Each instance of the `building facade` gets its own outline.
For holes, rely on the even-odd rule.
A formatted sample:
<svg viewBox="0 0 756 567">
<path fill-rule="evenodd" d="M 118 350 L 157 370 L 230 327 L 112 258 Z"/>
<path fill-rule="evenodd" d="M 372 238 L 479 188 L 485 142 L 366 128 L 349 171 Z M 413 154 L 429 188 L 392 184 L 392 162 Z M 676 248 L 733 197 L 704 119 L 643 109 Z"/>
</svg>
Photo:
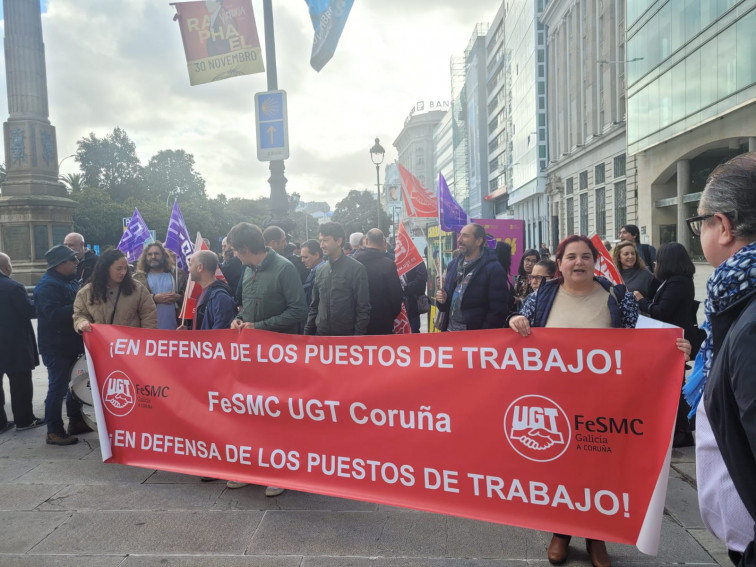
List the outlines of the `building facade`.
<svg viewBox="0 0 756 567">
<path fill-rule="evenodd" d="M 597 233 L 602 239 L 615 240 L 618 236 L 619 228 L 627 223 L 637 224 L 637 196 L 634 159 L 627 157 L 626 147 L 625 60 L 625 0 L 610 2 L 599 0 L 552 0 L 545 8 L 541 20 L 547 29 L 548 93 L 548 164 L 546 191 L 549 197 L 550 245 L 553 250 L 560 240 L 569 235 Z M 647 233 L 641 237 L 649 242 Z"/>
<path fill-rule="evenodd" d="M 635 156 L 639 199 L 638 215 L 655 245 L 676 240 L 687 246 L 693 256 L 701 256 L 700 243 L 690 236 L 684 220 L 696 214 L 699 199 L 708 174 L 720 163 L 737 154 L 756 150 L 756 47 L 756 0 L 726 0 L 714 2 L 677 2 L 670 0 L 640 0 L 627 3 L 627 92 L 628 106 L 627 135 L 628 153 Z"/>
<path fill-rule="evenodd" d="M 505 95 L 507 120 L 505 156 L 508 202 L 513 217 L 525 221 L 525 246 L 536 247 L 542 242 L 548 241 L 550 232 L 546 188 L 546 171 L 548 160 L 547 136 L 546 49 L 546 29 L 539 19 L 547 0 L 510 0 L 505 4 L 503 16 L 505 62 L 508 67 Z"/>
</svg>

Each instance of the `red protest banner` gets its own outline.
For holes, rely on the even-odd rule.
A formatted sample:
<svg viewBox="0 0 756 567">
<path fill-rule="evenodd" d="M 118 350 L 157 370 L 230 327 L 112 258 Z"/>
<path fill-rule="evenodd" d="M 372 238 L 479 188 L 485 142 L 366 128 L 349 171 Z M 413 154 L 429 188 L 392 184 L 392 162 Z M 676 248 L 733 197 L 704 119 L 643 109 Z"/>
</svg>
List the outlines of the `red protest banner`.
<svg viewBox="0 0 756 567">
<path fill-rule="evenodd" d="M 401 176 L 403 193 L 408 217 L 425 217 L 436 218 L 438 215 L 438 203 L 434 192 L 429 192 L 413 174 L 398 162 L 396 164 Z"/>
<path fill-rule="evenodd" d="M 590 239 L 599 252 L 599 256 L 595 265 L 595 275 L 603 276 L 614 284 L 622 284 L 623 280 L 618 269 L 615 265 L 609 252 L 597 234 L 593 233 L 590 238 Z"/>
<path fill-rule="evenodd" d="M 251 0 L 226 0 L 222 2 L 212 2 L 196 1 L 174 3 L 177 13 L 175 17 L 179 22 L 187 63 L 191 86 L 225 79 L 236 76 L 264 72 L 261 50 Z"/>
<path fill-rule="evenodd" d="M 395 261 L 397 268 L 398 275 L 401 276 L 405 274 L 409 271 L 423 262 L 423 259 L 414 243 L 411 239 L 402 221 L 400 222 L 396 237 L 395 254 Z"/>
<path fill-rule="evenodd" d="M 85 336 L 103 458 L 110 462 L 276 486 L 642 546 L 640 534 L 659 534 L 662 509 L 649 504 L 664 500 L 669 450 L 683 367 L 683 356 L 675 347 L 676 330 L 591 329 L 535 329 L 526 339 L 508 330 L 370 337 L 323 337 L 284 335 L 252 330 L 195 331 L 187 333 L 97 325 Z M 653 541 L 640 550 L 655 552 Z"/>
</svg>

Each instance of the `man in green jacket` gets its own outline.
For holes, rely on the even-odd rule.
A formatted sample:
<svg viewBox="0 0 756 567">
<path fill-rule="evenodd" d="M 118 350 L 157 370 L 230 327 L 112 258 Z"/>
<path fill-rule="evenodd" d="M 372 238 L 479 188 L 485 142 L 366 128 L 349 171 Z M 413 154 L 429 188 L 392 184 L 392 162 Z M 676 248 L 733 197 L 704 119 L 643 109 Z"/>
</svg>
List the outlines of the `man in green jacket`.
<svg viewBox="0 0 756 567">
<path fill-rule="evenodd" d="M 237 257 L 248 269 L 244 270 L 242 285 L 242 307 L 237 317 L 232 323 L 231 328 L 251 328 L 291 334 L 298 334 L 299 324 L 307 318 L 307 308 L 300 278 L 296 269 L 290 262 L 265 245 L 262 232 L 258 226 L 243 222 L 236 225 L 231 229 L 227 237 L 228 244 L 233 248 Z"/>
<path fill-rule="evenodd" d="M 248 328 L 293 334 L 298 334 L 299 326 L 307 317 L 307 308 L 301 280 L 294 265 L 270 248 L 266 247 L 261 229 L 253 224 L 243 222 L 232 227 L 227 237 L 227 242 L 243 265 L 250 268 L 243 270 L 242 291 L 242 309 L 231 324 L 232 329 Z M 277 496 L 285 490 L 278 487 L 267 486 L 265 492 L 265 496 Z M 229 480 L 226 487 L 234 489 L 244 487 L 247 483 Z"/>
<path fill-rule="evenodd" d="M 344 253 L 342 248 L 345 240 L 345 233 L 340 224 L 335 222 L 326 222 L 319 227 L 321 249 L 328 262 L 317 271 L 312 292 L 312 298 L 304 333 L 310 335 L 345 336 L 366 334 L 370 317 L 371 308 L 367 272 L 365 266 Z"/>
</svg>

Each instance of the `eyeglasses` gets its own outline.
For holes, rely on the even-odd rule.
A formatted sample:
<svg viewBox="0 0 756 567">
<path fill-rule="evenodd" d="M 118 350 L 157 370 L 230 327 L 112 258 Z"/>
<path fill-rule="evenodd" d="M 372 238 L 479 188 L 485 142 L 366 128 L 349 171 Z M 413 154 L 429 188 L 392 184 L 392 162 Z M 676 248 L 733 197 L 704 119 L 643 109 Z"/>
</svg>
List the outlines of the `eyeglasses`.
<svg viewBox="0 0 756 567">
<path fill-rule="evenodd" d="M 533 282 L 537 282 L 540 284 L 542 280 L 550 281 L 554 277 L 535 275 L 529 275 L 529 280 Z"/>
<path fill-rule="evenodd" d="M 711 213 L 692 217 L 685 220 L 687 224 L 689 229 L 693 236 L 700 237 L 702 225 L 703 221 L 715 216 L 715 213 Z"/>
</svg>

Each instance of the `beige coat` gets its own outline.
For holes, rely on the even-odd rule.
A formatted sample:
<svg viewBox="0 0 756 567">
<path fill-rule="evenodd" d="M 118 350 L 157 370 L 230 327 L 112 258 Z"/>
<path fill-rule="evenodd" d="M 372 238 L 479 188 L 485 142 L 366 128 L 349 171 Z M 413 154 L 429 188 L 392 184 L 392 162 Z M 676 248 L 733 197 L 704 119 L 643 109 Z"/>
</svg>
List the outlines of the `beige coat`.
<svg viewBox="0 0 756 567">
<path fill-rule="evenodd" d="M 124 326 L 157 329 L 157 313 L 156 306 L 150 293 L 145 286 L 135 281 L 135 291 L 130 295 L 121 294 L 116 307 L 115 302 L 118 290 L 108 290 L 108 299 L 106 303 L 98 302 L 92 305 L 90 301 L 92 296 L 92 283 L 88 284 L 79 290 L 74 302 L 73 317 L 73 322 L 75 330 L 84 319 L 96 324 L 110 324 L 115 306 L 117 310 L 112 324 Z"/>
</svg>

